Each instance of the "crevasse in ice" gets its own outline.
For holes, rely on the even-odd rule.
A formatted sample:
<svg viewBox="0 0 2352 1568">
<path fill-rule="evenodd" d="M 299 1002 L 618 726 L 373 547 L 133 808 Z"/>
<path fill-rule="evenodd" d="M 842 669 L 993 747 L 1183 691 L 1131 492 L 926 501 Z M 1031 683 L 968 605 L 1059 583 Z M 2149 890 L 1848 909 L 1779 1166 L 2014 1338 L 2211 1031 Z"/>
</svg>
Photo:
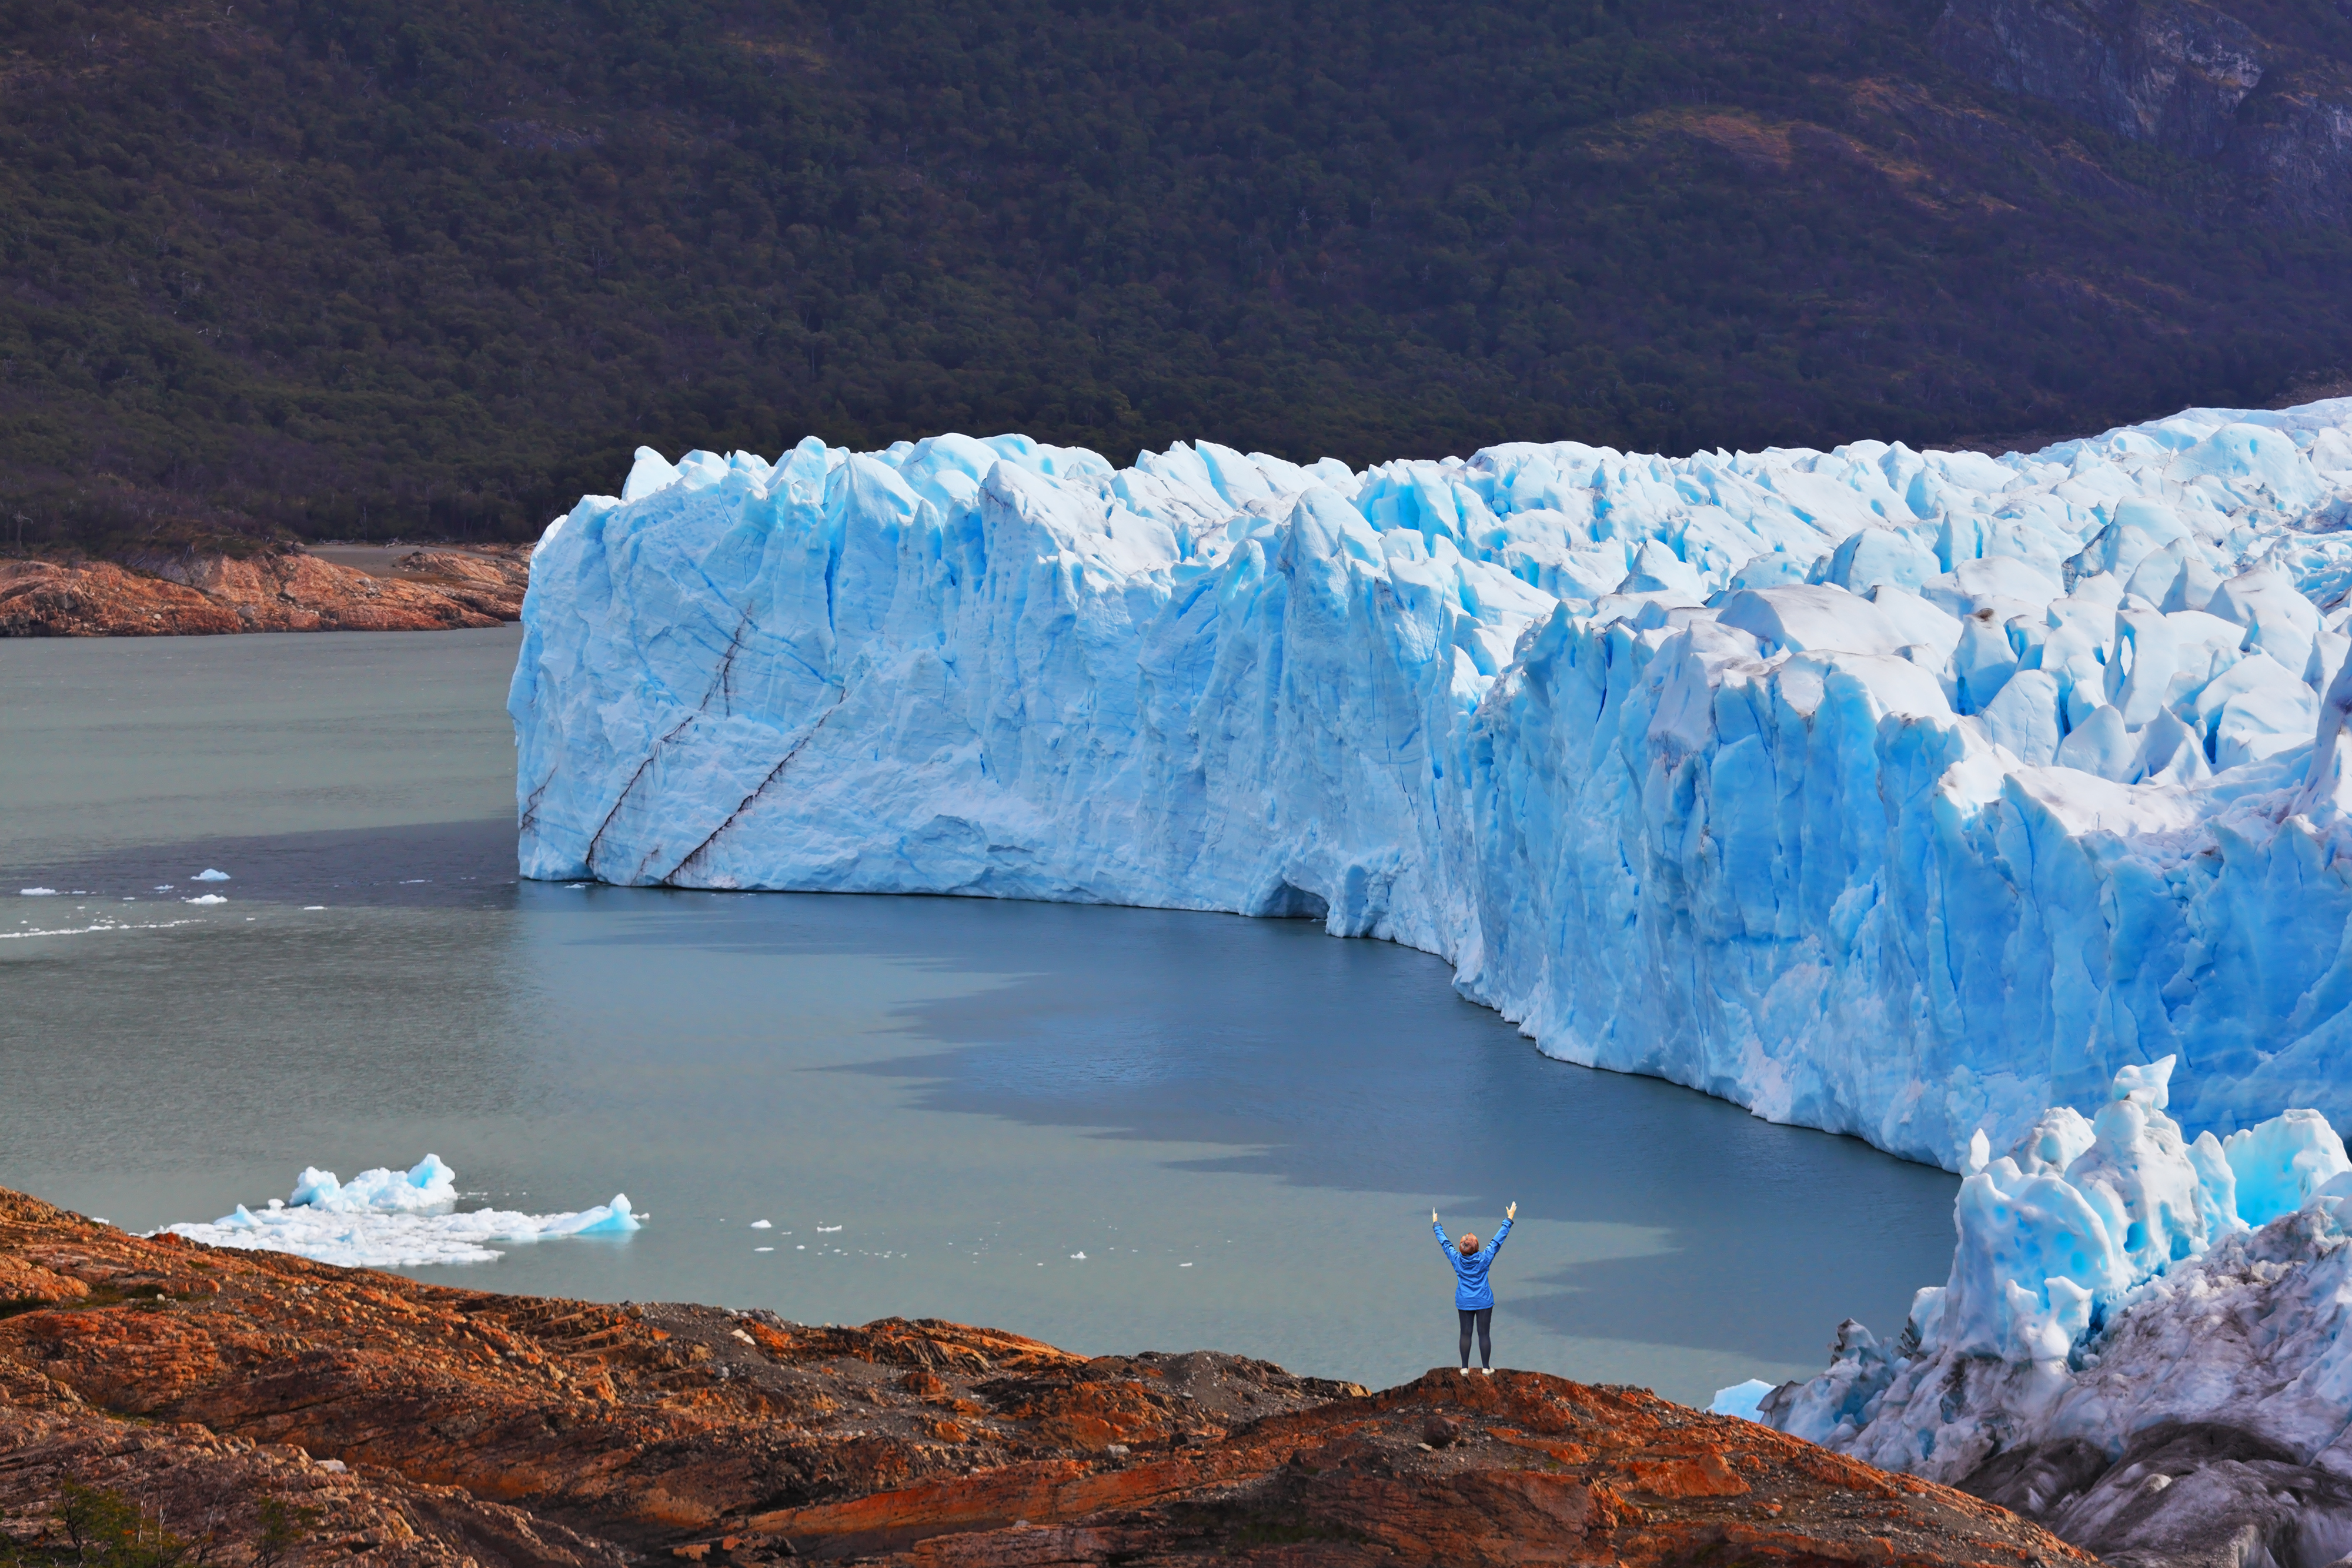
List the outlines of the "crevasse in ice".
<svg viewBox="0 0 2352 1568">
<path fill-rule="evenodd" d="M 641 452 L 621 497 L 585 497 L 538 547 L 515 685 L 521 867 L 530 876 L 685 886 L 964 894 L 1293 915 L 1444 955 L 1463 992 L 1501 1010 L 1557 1057 L 1668 1079 L 1957 1169 L 1979 1127 L 2007 1148 L 2053 1103 L 2097 1110 L 2116 1071 L 2172 1056 L 2171 1108 L 2189 1129 L 2229 1131 L 2284 1103 L 2352 1113 L 2350 885 L 2337 860 L 2352 785 L 2343 599 L 2352 569 L 2352 399 L 2282 412 L 2200 411 L 2006 458 L 1881 444 L 1667 459 L 1568 444 L 1496 445 L 1465 460 L 1301 465 L 1200 442 L 1116 467 L 1091 452 L 950 435 L 864 455 L 806 442 L 782 459 Z M 2076 1308 L 2038 1304 L 2054 1333 Z"/>
</svg>

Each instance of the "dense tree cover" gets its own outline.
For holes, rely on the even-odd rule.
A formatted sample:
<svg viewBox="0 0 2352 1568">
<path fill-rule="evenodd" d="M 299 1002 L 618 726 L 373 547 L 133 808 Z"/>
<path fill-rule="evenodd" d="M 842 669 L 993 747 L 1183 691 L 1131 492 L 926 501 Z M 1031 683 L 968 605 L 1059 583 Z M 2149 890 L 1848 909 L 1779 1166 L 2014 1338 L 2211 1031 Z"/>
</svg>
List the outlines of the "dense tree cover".
<svg viewBox="0 0 2352 1568">
<path fill-rule="evenodd" d="M 0 545 L 221 525 L 341 534 L 516 534 L 621 476 L 636 444 L 780 450 L 807 434 L 869 445 L 950 428 L 1091 444 L 1118 459 L 1181 437 L 1350 462 L 1562 436 L 1654 450 L 1899 438 L 1917 444 L 2086 429 L 2193 402 L 2257 402 L 2352 361 L 2352 239 L 2253 225 L 2210 173 L 1949 78 L 1925 53 L 1937 0 L 1279 0 L 1227 7 L 1099 0 L 845 0 L 828 5 L 688 0 L 17 0 L 0 21 Z"/>
</svg>

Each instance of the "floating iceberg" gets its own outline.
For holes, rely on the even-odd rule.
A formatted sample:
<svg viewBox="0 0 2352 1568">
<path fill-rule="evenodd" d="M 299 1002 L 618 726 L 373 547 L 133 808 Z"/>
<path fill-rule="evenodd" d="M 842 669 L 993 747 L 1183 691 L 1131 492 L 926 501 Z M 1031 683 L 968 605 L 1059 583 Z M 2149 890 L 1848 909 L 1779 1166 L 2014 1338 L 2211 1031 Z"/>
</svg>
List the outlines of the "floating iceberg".
<svg viewBox="0 0 2352 1568">
<path fill-rule="evenodd" d="M 215 868 L 208 868 L 192 876 L 191 880 L 200 882 L 223 882 L 231 880 L 230 874 Z"/>
<path fill-rule="evenodd" d="M 2194 1130 L 2232 1128 L 2283 1103 L 2352 1115 L 2352 884 L 2340 860 L 2352 788 L 2344 596 L 2352 580 L 2352 399 L 2283 412 L 2199 411 L 2005 458 L 1882 444 L 1661 458 L 1571 444 L 1496 445 L 1464 461 L 1298 465 L 1201 442 L 1115 467 L 1091 452 L 950 435 L 864 455 L 806 442 L 782 459 L 640 452 L 621 497 L 585 497 L 538 546 L 514 686 L 521 871 L 530 877 L 653 885 L 993 895 L 1297 915 L 1447 956 L 1462 993 L 1498 1009 L 1557 1057 L 1664 1078 L 1956 1170 L 1979 1126 L 2006 1147 L 2052 1103 L 2095 1108 L 2117 1069 L 2176 1056 L 2175 1112 Z"/>
<path fill-rule="evenodd" d="M 582 1212 L 540 1215 L 489 1209 L 457 1212 L 456 1174 L 435 1155 L 430 1154 L 406 1172 L 376 1167 L 341 1184 L 333 1173 L 312 1167 L 303 1170 L 289 1200 L 273 1200 L 259 1212 L 239 1204 L 231 1214 L 211 1223 L 180 1223 L 165 1228 L 168 1232 L 214 1246 L 289 1252 L 326 1263 L 350 1267 L 393 1268 L 491 1261 L 501 1255 L 488 1242 L 520 1243 L 563 1237 L 625 1234 L 640 1228 L 642 1222 L 625 1194 Z"/>
<path fill-rule="evenodd" d="M 1764 1396 L 1757 1419 L 1876 1464 L 1960 1486 L 2030 1514 L 2107 1561 L 2334 1563 L 2352 1549 L 2352 1167 L 2339 1136 L 2315 1113 L 2294 1110 L 2218 1141 L 2210 1131 L 2191 1140 L 2167 1113 L 2171 1059 L 2121 1072 L 2095 1118 L 2053 1108 L 1998 1159 L 1978 1135 L 1956 1207 L 1957 1249 L 1948 1282 L 1919 1291 L 1899 1340 L 1888 1347 L 1851 1320 L 1840 1327 L 1828 1371 Z M 1717 1408 L 1757 1387 L 1753 1382 L 1718 1396 Z"/>
</svg>

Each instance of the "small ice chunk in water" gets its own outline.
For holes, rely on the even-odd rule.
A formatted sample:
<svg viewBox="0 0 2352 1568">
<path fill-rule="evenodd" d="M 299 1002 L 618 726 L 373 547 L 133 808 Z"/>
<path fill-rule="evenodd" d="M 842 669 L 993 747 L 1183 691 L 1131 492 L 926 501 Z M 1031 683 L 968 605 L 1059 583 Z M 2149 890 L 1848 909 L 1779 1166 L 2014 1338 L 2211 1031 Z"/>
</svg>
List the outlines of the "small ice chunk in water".
<svg viewBox="0 0 2352 1568">
<path fill-rule="evenodd" d="M 208 868 L 194 875 L 192 880 L 202 882 L 225 882 L 232 879 L 228 873 L 215 868 Z"/>
<path fill-rule="evenodd" d="M 750 1228 L 772 1228 L 772 1223 L 767 1219 L 763 1218 L 751 1223 Z"/>
<path fill-rule="evenodd" d="M 1085 1260 L 1087 1255 L 1082 1250 L 1070 1255 L 1072 1260 Z"/>
<path fill-rule="evenodd" d="M 215 894 L 204 894 L 184 900 L 184 903 L 194 905 L 219 905 L 228 902 L 224 895 Z"/>
<path fill-rule="evenodd" d="M 755 1252 L 765 1253 L 774 1252 L 775 1249 L 772 1246 L 754 1248 Z"/>
<path fill-rule="evenodd" d="M 821 1224 L 815 1228 L 818 1233 L 830 1233 L 838 1232 L 844 1229 L 844 1226 L 836 1225 L 828 1227 Z"/>
<path fill-rule="evenodd" d="M 44 897 L 58 895 L 58 890 L 44 886 L 33 886 L 20 889 L 20 896 L 30 897 Z"/>
<path fill-rule="evenodd" d="M 616 1194 L 609 1203 L 569 1217 L 551 1217 L 555 1220 L 574 1219 L 583 1223 L 547 1232 L 551 1234 L 583 1235 L 595 1234 L 605 1235 L 628 1233 L 640 1228 L 641 1218 L 635 1212 L 625 1194 Z"/>
<path fill-rule="evenodd" d="M 1772 1391 L 1776 1385 L 1762 1379 L 1751 1378 L 1733 1386 L 1718 1390 L 1708 1408 L 1712 1414 L 1736 1416 L 1752 1421 L 1759 1421 L 1759 1406 L 1762 1398 Z"/>
</svg>

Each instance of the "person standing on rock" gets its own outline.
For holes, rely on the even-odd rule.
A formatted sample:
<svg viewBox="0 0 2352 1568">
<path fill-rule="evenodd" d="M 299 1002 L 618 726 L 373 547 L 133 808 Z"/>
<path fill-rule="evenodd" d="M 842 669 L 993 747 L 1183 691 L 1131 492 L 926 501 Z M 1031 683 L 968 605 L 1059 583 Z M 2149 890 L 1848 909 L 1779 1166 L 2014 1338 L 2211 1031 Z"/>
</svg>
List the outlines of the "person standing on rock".
<svg viewBox="0 0 2352 1568">
<path fill-rule="evenodd" d="M 1448 1240 L 1435 1208 L 1432 1213 L 1433 1229 L 1457 1279 L 1456 1303 L 1459 1323 L 1460 1374 L 1467 1375 L 1475 1328 L 1483 1375 L 1491 1376 L 1491 1322 L 1494 1301 L 1487 1270 L 1509 1232 L 1516 1215 L 1516 1201 L 1508 1205 L 1505 1220 L 1491 1241 L 1482 1248 L 1475 1233 L 1465 1232 L 1457 1242 Z"/>
</svg>

